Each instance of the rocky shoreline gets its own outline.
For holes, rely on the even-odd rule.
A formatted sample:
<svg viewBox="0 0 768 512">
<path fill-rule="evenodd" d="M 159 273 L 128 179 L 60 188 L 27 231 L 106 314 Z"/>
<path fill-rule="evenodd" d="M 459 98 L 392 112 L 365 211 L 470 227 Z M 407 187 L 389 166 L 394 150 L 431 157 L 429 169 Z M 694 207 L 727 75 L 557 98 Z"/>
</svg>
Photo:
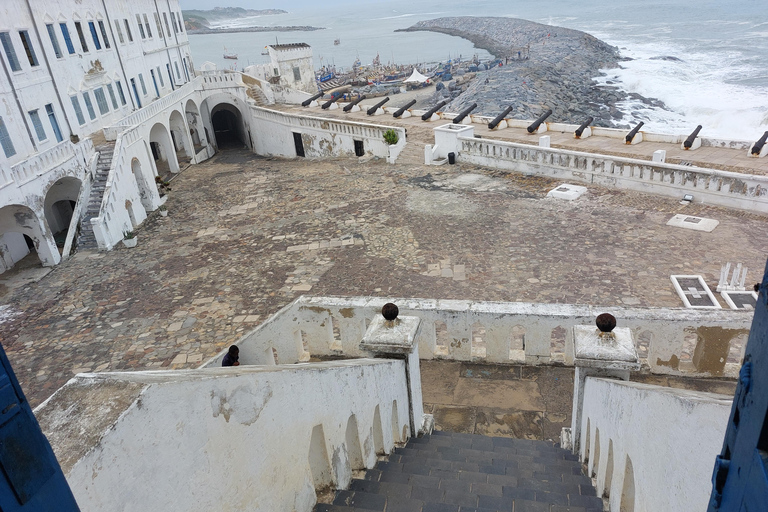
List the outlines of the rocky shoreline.
<svg viewBox="0 0 768 512">
<path fill-rule="evenodd" d="M 594 78 L 603 74 L 601 69 L 618 67 L 621 60 L 618 49 L 582 31 L 541 24 L 516 18 L 472 17 L 453 17 L 422 21 L 401 31 L 434 31 L 464 38 L 494 55 L 501 62 L 487 71 L 481 71 L 458 97 L 447 87 L 437 91 L 432 99 L 436 103 L 441 100 L 453 98 L 445 111 L 458 112 L 475 103 L 479 105 L 472 113 L 494 116 L 513 104 L 511 117 L 526 119 L 536 118 L 549 108 L 553 111 L 550 121 L 579 124 L 589 117 L 593 117 L 595 126 L 615 126 L 625 116 L 616 105 L 631 98 L 628 94 L 617 87 L 597 84 Z M 638 99 L 651 105 L 663 107 L 661 102 L 632 95 L 632 99 Z"/>
</svg>

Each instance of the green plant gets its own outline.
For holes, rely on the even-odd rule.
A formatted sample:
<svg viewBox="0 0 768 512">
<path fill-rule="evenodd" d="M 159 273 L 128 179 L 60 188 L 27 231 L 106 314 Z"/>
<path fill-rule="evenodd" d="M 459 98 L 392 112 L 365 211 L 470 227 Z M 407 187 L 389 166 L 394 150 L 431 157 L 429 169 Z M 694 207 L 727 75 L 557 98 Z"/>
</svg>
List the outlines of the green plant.
<svg viewBox="0 0 768 512">
<path fill-rule="evenodd" d="M 136 235 L 135 235 L 134 231 L 129 230 L 124 232 L 124 238 L 127 239 L 131 239 L 135 238 Z"/>
<path fill-rule="evenodd" d="M 167 206 L 164 204 L 162 205 L 160 205 L 158 209 L 161 211 L 165 211 L 167 210 Z"/>
<path fill-rule="evenodd" d="M 392 129 L 389 129 L 384 132 L 384 139 L 387 144 L 392 145 L 393 145 L 397 143 L 399 139 L 398 135 L 396 131 Z"/>
</svg>

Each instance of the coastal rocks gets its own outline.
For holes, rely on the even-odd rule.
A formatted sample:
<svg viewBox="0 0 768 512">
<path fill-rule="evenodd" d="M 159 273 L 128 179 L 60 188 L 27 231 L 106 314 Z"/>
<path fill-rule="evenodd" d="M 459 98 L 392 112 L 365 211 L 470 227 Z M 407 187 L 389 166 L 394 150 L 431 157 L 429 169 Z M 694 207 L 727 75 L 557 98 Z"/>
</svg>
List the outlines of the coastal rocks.
<svg viewBox="0 0 768 512">
<path fill-rule="evenodd" d="M 509 105 L 515 105 L 514 118 L 531 119 L 539 116 L 546 109 L 553 109 L 552 122 L 581 123 L 587 117 L 593 117 L 595 126 L 611 126 L 624 116 L 617 105 L 630 99 L 626 93 L 616 87 L 598 84 L 594 78 L 603 74 L 602 69 L 617 67 L 621 58 L 617 49 L 584 32 L 512 18 L 453 17 L 422 21 L 402 31 L 434 31 L 462 37 L 487 50 L 497 58 L 496 64 L 483 72 L 483 66 L 478 66 L 477 78 L 446 107 L 446 111 L 458 112 L 474 103 L 478 103 L 477 114 L 494 116 Z"/>
</svg>

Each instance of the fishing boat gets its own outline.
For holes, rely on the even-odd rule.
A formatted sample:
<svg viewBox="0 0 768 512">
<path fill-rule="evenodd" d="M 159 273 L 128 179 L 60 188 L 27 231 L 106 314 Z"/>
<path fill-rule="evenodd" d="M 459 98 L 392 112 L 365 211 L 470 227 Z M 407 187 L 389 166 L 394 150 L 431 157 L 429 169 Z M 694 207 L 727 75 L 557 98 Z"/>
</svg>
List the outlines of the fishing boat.
<svg viewBox="0 0 768 512">
<path fill-rule="evenodd" d="M 224 47 L 223 59 L 227 59 L 236 60 L 239 58 L 238 57 L 237 53 L 232 52 L 228 52 L 226 47 Z"/>
</svg>

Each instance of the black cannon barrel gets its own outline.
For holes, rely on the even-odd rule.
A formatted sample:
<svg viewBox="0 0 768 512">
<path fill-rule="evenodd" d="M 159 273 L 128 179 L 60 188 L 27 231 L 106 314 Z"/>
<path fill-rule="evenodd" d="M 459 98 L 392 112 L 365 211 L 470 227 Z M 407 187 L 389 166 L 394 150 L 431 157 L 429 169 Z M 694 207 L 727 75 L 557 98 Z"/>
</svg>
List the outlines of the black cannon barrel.
<svg viewBox="0 0 768 512">
<path fill-rule="evenodd" d="M 477 107 L 477 103 L 474 103 L 458 114 L 458 116 L 453 120 L 453 124 L 458 124 L 473 110 Z"/>
<path fill-rule="evenodd" d="M 576 137 L 581 137 L 585 129 L 590 126 L 593 121 L 593 117 L 590 117 L 580 125 L 575 132 Z"/>
<path fill-rule="evenodd" d="M 692 146 L 694 141 L 698 135 L 702 128 L 702 127 L 703 126 L 699 125 L 697 127 L 689 136 L 684 142 L 684 145 L 683 143 L 685 149 L 690 149 Z"/>
<path fill-rule="evenodd" d="M 492 130 L 511 112 L 514 107 L 513 105 L 510 105 L 501 113 L 488 124 L 488 128 Z"/>
<path fill-rule="evenodd" d="M 424 121 L 431 118 L 432 115 L 434 114 L 448 102 L 444 100 L 440 102 L 427 112 L 420 117 Z"/>
<path fill-rule="evenodd" d="M 372 115 L 387 102 L 388 102 L 390 98 L 386 96 L 383 100 L 367 110 L 367 115 L 371 116 Z"/>
<path fill-rule="evenodd" d="M 301 104 L 304 107 L 309 106 L 311 102 L 321 98 L 324 94 L 323 92 L 320 92 L 303 101 Z"/>
<path fill-rule="evenodd" d="M 323 109 L 327 109 L 334 103 L 343 97 L 343 96 L 344 95 L 340 94 L 337 96 L 332 98 L 326 102 L 320 107 Z"/>
<path fill-rule="evenodd" d="M 538 119 L 527 128 L 528 133 L 534 133 L 547 118 L 552 114 L 552 110 L 549 109 L 541 115 Z"/>
<path fill-rule="evenodd" d="M 410 102 L 399 109 L 393 114 L 393 117 L 398 118 L 408 109 L 416 103 L 415 99 L 410 101 Z"/>
<path fill-rule="evenodd" d="M 644 124 L 645 123 L 641 121 L 638 125 L 629 132 L 625 138 L 626 144 L 630 144 L 640 129 Z"/>
<path fill-rule="evenodd" d="M 762 136 L 753 146 L 751 150 L 751 154 L 755 155 L 759 155 L 768 140 L 768 130 Z"/>
<path fill-rule="evenodd" d="M 343 107 L 343 111 L 345 112 L 349 112 L 352 108 L 363 100 L 367 98 L 365 97 L 367 96 L 363 95 L 357 99 Z"/>
</svg>

